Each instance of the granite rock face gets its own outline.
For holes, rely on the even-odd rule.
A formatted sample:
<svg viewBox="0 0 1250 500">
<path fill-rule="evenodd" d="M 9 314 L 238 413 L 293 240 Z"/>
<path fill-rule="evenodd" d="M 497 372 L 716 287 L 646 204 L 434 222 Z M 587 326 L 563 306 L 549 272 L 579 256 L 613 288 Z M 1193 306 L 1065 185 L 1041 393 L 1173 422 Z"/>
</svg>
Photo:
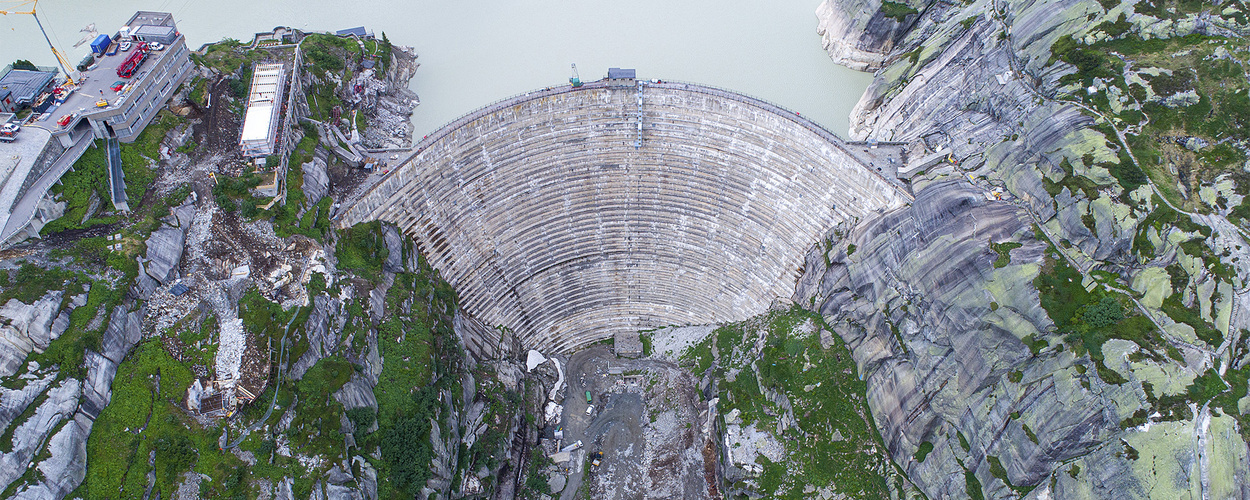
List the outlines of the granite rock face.
<svg viewBox="0 0 1250 500">
<path fill-rule="evenodd" d="M 1028 215 L 1012 204 L 987 202 L 978 190 L 955 179 L 923 186 L 911 206 L 859 224 L 846 238 L 857 249 L 849 256 L 843 246 L 832 249 L 827 262 L 823 254 L 808 259 L 809 273 L 800 285 L 798 300 L 815 305 L 852 349 L 858 367 L 868 384 L 869 402 L 888 449 L 921 489 L 936 497 L 964 496 L 964 467 L 989 477 L 988 456 L 1011 465 L 1009 473 L 1015 484 L 1036 484 L 1061 462 L 1083 454 L 1103 440 L 1110 419 L 1095 393 L 1078 386 L 1070 352 L 1034 358 L 1021 338 L 1040 334 L 1052 325 L 1031 283 L 1039 270 L 1045 244 L 1033 239 Z M 997 256 L 988 243 L 1021 242 L 1022 246 L 1011 251 L 1009 265 L 995 267 Z M 923 463 L 908 459 L 925 440 L 937 446 Z M 1009 382 L 1009 372 L 1023 370 L 1023 381 Z M 1033 442 L 1024 429 L 1025 424 L 1045 441 Z M 972 446 L 966 452 L 955 438 L 960 435 Z"/>
<path fill-rule="evenodd" d="M 28 354 L 33 351 L 42 352 L 59 333 L 54 335 L 53 324 L 62 301 L 63 292 L 51 291 L 30 305 L 25 304 L 15 298 L 0 306 L 0 377 L 6 377 L 15 373 Z"/>
<path fill-rule="evenodd" d="M 306 325 L 309 347 L 305 352 L 291 367 L 291 377 L 297 381 L 319 360 L 330 355 L 338 344 L 340 340 L 338 334 L 342 330 L 343 320 L 338 315 L 341 305 L 341 300 L 322 295 L 313 298 L 313 309 Z"/>
<path fill-rule="evenodd" d="M 1157 250 L 1149 262 L 1132 251 L 1141 220 L 1154 208 L 1149 187 L 1126 193 L 1100 162 L 1117 163 L 1117 141 L 1094 129 L 1095 119 L 1079 104 L 1055 99 L 1061 78 L 1076 68 L 1052 59 L 1049 48 L 1063 35 L 1083 39 L 1102 21 L 1114 21 L 1123 12 L 1145 35 L 1163 28 L 1125 4 L 1108 9 L 1091 0 L 930 3 L 902 29 L 890 32 L 857 2 L 828 0 L 818 12 L 824 35 L 843 33 L 837 47 L 878 47 L 878 54 L 850 57 L 831 50 L 834 61 L 872 69 L 861 61 L 881 60 L 874 81 L 851 115 L 852 139 L 902 142 L 925 155 L 947 150 L 960 163 L 913 179 L 916 203 L 830 235 L 834 245 L 810 254 L 795 299 L 820 311 L 836 333 L 849 343 L 867 384 L 871 410 L 894 460 L 930 498 L 969 497 L 967 473 L 976 477 L 988 498 L 1108 498 L 1167 497 L 1248 498 L 1249 454 L 1235 419 L 1203 405 L 1190 405 L 1189 416 L 1159 423 L 1157 416 L 1136 427 L 1124 423 L 1165 395 L 1183 395 L 1198 374 L 1230 365 L 1229 340 L 1218 350 L 1206 348 L 1187 325 L 1177 324 L 1157 309 L 1168 293 L 1151 290 L 1167 283 L 1166 265 L 1177 264 L 1188 272 L 1193 290 L 1183 299 L 1211 312 L 1209 320 L 1226 334 L 1247 326 L 1234 304 L 1246 300 L 1204 270 L 1207 263 L 1178 251 L 1178 244 L 1194 236 L 1171 226 L 1145 232 Z M 1032 280 L 1042 272 L 1048 245 L 1041 235 L 1060 245 L 1075 268 L 1112 270 L 1131 284 L 1178 356 L 1170 359 L 1143 359 L 1135 343 L 1112 338 L 1101 346 L 1108 367 L 1125 380 L 1106 384 L 1088 355 L 1072 353 L 1041 304 Z M 1217 24 L 1199 15 L 1176 33 L 1224 33 Z M 1097 188 L 1075 190 L 1056 185 L 1068 175 L 1090 180 Z M 991 243 L 1018 242 L 1001 268 Z M 1218 229 L 1228 224 L 1209 215 L 1194 220 Z M 934 447 L 922 463 L 913 455 L 925 441 Z M 1238 248 L 1237 231 L 1227 229 L 1231 242 L 1222 248 Z M 888 32 L 894 44 L 880 42 Z"/>
<path fill-rule="evenodd" d="M 195 216 L 195 204 L 188 203 L 171 210 L 171 214 L 161 219 L 161 227 L 151 233 L 146 243 L 146 262 L 137 284 L 145 296 L 150 295 L 156 287 L 169 283 L 178 277 L 178 268 L 183 256 L 186 240 L 186 234 Z"/>
<path fill-rule="evenodd" d="M 833 60 L 839 64 L 860 71 L 878 70 L 885 62 L 897 39 L 916 18 L 915 14 L 899 19 L 888 17 L 881 10 L 883 4 L 882 0 L 825 0 L 818 8 L 816 14 L 819 21 L 818 33 L 821 37 L 823 46 Z"/>
<path fill-rule="evenodd" d="M 329 190 L 329 177 L 327 173 L 325 161 L 320 158 L 315 158 L 311 161 L 303 164 L 301 167 L 303 174 L 303 190 L 307 201 L 310 206 L 315 204 L 328 194 Z"/>
</svg>

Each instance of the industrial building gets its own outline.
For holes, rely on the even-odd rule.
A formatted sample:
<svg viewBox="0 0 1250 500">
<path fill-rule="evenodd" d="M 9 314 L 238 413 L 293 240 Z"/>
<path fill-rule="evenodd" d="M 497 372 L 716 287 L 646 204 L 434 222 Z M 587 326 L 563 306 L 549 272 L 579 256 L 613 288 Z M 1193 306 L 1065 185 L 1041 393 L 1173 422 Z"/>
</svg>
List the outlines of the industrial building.
<svg viewBox="0 0 1250 500">
<path fill-rule="evenodd" d="M 60 83 L 54 74 L 33 79 L 23 70 L 8 71 L 5 77 L 26 79 L 28 85 L 38 87 L 32 100 L 43 99 L 31 121 L 24 124 L 15 141 L 0 145 L 4 152 L 21 159 L 8 168 L 10 175 L 0 190 L 0 245 L 10 245 L 29 237 L 37 237 L 39 229 L 47 222 L 61 215 L 55 203 L 48 198 L 47 192 L 98 138 L 108 146 L 110 190 L 115 208 L 126 209 L 124 185 L 117 142 L 134 142 L 194 68 L 186 44 L 170 13 L 138 11 L 111 38 L 113 43 L 136 42 L 130 50 L 101 53 L 94 47 L 89 63 L 71 82 L 65 82 L 55 94 L 49 93 Z M 15 107 L 20 107 L 22 95 L 12 86 L 9 94 Z M 157 50 L 147 45 L 155 41 L 165 45 Z M 117 71 L 124 63 L 132 66 L 125 72 Z M 140 50 L 149 50 L 143 57 L 135 57 Z"/>
<path fill-rule="evenodd" d="M 278 127 L 280 120 L 284 86 L 284 66 L 280 64 L 258 64 L 254 68 L 239 144 L 242 154 L 253 158 L 264 157 L 275 153 Z"/>
<path fill-rule="evenodd" d="M 79 79 L 83 81 L 55 111 L 50 111 L 53 120 L 59 120 L 72 115 L 65 125 L 52 132 L 67 147 L 71 146 L 79 131 L 89 130 L 92 136 L 100 139 L 115 138 L 122 142 L 133 142 L 178 87 L 187 77 L 193 65 L 183 36 L 177 30 L 172 14 L 139 10 L 116 35 L 118 41 L 159 41 L 166 46 L 163 50 L 150 52 L 143 64 L 134 71 L 131 78 L 121 80 L 126 84 L 117 91 L 112 89 L 113 82 L 118 81 L 117 68 L 132 55 L 128 52 L 120 52 L 115 55 L 99 57 L 92 68 L 82 74 Z M 174 38 L 158 37 L 156 33 L 172 33 Z M 137 44 L 131 51 L 142 50 Z M 151 35 L 151 40 L 139 39 Z"/>
<path fill-rule="evenodd" d="M 31 106 L 40 95 L 50 90 L 58 71 L 53 67 L 32 70 L 24 69 L 14 69 L 12 65 L 7 65 L 0 73 L 0 112 L 14 112 L 20 109 Z"/>
</svg>

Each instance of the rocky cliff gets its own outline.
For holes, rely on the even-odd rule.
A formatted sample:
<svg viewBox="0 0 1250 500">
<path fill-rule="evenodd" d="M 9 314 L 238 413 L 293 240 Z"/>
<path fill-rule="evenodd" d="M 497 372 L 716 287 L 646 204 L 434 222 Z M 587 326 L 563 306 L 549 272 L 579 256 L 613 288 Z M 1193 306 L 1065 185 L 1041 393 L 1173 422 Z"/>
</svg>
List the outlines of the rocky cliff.
<svg viewBox="0 0 1250 500">
<path fill-rule="evenodd" d="M 818 248 L 810 257 L 795 299 L 815 306 L 851 348 L 868 385 L 869 405 L 893 458 L 929 497 L 1152 497 L 1186 494 L 1213 498 L 1250 497 L 1243 399 L 1246 395 L 1243 294 L 1245 244 L 1226 208 L 1173 199 L 1166 169 L 1154 170 L 1135 141 L 1152 130 L 1118 113 L 1134 108 L 1162 116 L 1168 111 L 1135 102 L 1123 81 L 1145 78 L 1131 68 L 1163 63 L 1132 45 L 1193 35 L 1158 47 L 1184 56 L 1186 45 L 1240 44 L 1236 1 L 1216 15 L 1163 5 L 1083 1 L 1043 2 L 913 2 L 901 23 L 882 14 L 900 7 L 829 0 L 817 11 L 826 48 L 839 64 L 876 70 L 876 78 L 852 114 L 852 138 L 905 142 L 912 151 L 950 156 L 912 181 L 916 203 L 830 235 L 833 246 Z M 1126 65 L 1091 66 L 1102 49 L 1131 55 Z M 1211 162 L 1208 190 L 1237 173 Z M 1224 59 L 1242 65 L 1245 55 Z"/>
</svg>

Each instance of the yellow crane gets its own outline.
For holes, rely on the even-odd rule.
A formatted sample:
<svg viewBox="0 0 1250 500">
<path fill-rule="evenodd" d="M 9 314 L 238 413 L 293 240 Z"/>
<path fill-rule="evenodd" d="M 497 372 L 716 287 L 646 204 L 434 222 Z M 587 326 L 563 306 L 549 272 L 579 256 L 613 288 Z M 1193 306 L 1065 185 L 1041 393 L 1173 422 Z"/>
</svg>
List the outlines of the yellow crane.
<svg viewBox="0 0 1250 500">
<path fill-rule="evenodd" d="M 0 9 L 0 15 L 16 14 L 33 16 L 48 45 L 58 61 L 58 63 L 65 74 L 69 84 L 73 85 L 75 82 L 69 70 L 73 66 L 68 60 L 62 52 L 57 49 L 51 41 L 36 13 L 36 6 L 39 0 L 10 0 L 9 2 L 15 6 L 11 8 L 17 9 L 29 6 L 29 11 L 11 10 Z"/>
</svg>

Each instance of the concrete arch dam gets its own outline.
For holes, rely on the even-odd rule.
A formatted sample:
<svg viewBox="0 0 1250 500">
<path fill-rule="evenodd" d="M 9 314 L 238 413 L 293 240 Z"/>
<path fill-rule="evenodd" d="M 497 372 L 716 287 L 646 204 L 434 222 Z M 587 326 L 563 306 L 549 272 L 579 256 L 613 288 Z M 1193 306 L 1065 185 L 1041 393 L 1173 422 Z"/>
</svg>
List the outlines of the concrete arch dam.
<svg viewBox="0 0 1250 500">
<path fill-rule="evenodd" d="M 545 89 L 498 102 L 456 120 L 420 142 L 417 152 L 341 213 L 340 227 L 378 219 L 398 225 L 460 294 L 468 349 L 480 353 L 497 354 L 503 332 L 511 332 L 524 348 L 568 352 L 623 331 L 741 320 L 764 311 L 776 297 L 791 297 L 807 251 L 837 222 L 905 204 L 911 196 L 851 156 L 838 137 L 796 114 L 755 99 L 711 87 L 678 83 L 647 83 L 640 87 L 629 80 Z"/>
</svg>

